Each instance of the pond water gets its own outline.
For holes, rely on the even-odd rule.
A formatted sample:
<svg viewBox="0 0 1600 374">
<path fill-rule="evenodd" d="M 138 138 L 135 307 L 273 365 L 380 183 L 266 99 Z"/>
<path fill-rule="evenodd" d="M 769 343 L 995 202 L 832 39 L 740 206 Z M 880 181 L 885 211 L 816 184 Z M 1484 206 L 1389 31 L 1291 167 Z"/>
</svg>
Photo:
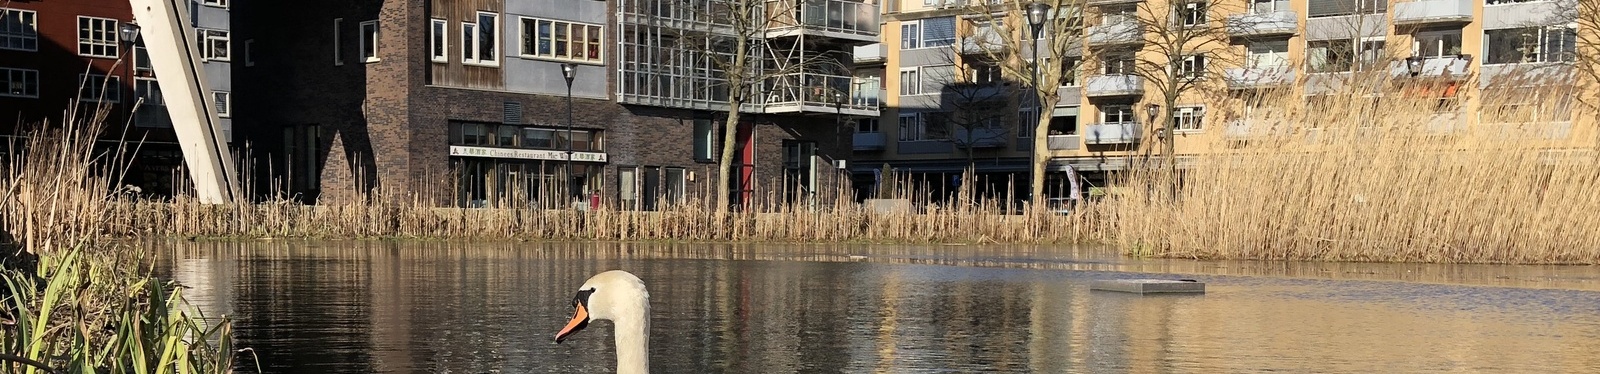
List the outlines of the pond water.
<svg viewBox="0 0 1600 374">
<path fill-rule="evenodd" d="M 242 243 L 161 243 L 163 272 L 190 287 L 186 294 L 206 315 L 234 318 L 237 344 L 253 348 L 266 373 L 601 373 L 615 370 L 610 323 L 599 322 L 558 346 L 551 339 L 571 315 L 570 301 L 578 286 L 592 274 L 619 267 L 639 275 L 648 285 L 652 303 L 651 365 L 660 373 L 928 372 L 1172 373 L 1583 372 L 1600 369 L 1600 268 L 1584 267 L 1233 262 L 1127 259 L 1100 248 L 1057 247 L 746 245 L 618 243 L 280 242 Z M 1205 295 L 1140 296 L 1088 290 L 1094 279 L 1181 277 L 1208 282 Z"/>
</svg>

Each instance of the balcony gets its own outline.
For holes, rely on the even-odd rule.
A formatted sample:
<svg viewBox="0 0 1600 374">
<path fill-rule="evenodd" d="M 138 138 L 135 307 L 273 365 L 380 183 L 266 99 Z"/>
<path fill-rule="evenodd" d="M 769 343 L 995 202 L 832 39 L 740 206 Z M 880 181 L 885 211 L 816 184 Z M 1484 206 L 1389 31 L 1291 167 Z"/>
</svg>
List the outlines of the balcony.
<svg viewBox="0 0 1600 374">
<path fill-rule="evenodd" d="M 1285 86 L 1293 84 L 1297 78 L 1294 69 L 1283 67 L 1249 68 L 1232 68 L 1224 70 L 1224 75 L 1230 89 L 1239 90 L 1259 89 Z"/>
<path fill-rule="evenodd" d="M 1142 77 L 1131 75 L 1096 75 L 1087 78 L 1083 87 L 1085 97 L 1094 98 L 1132 96 L 1142 96 L 1145 91 L 1145 83 Z"/>
<path fill-rule="evenodd" d="M 1414 57 L 1403 60 L 1392 62 L 1390 66 L 1390 71 L 1392 75 L 1397 77 L 1432 78 L 1460 81 L 1469 77 L 1470 73 L 1469 69 L 1472 59 L 1471 55 L 1458 55 L 1454 56 L 1432 57 L 1424 58 Z"/>
<path fill-rule="evenodd" d="M 1414 0 L 1396 3 L 1394 7 L 1393 24 L 1398 25 L 1420 25 L 1433 24 L 1468 23 L 1473 22 L 1476 0 Z"/>
<path fill-rule="evenodd" d="M 883 64 L 886 60 L 886 46 L 880 42 L 872 44 L 853 47 L 853 62 L 857 64 Z"/>
<path fill-rule="evenodd" d="M 1100 6 L 1108 5 L 1129 4 L 1136 4 L 1140 2 L 1140 0 L 1087 0 L 1083 3 L 1087 6 L 1093 7 Z"/>
<path fill-rule="evenodd" d="M 1083 143 L 1083 138 L 1078 135 L 1049 135 L 1047 141 L 1049 150 L 1077 150 L 1081 148 Z"/>
<path fill-rule="evenodd" d="M 876 116 L 880 115 L 879 86 L 875 80 L 844 76 L 807 73 L 793 73 L 770 78 L 763 85 L 764 93 L 759 103 L 764 113 L 791 113 L 836 114 L 858 116 Z"/>
<path fill-rule="evenodd" d="M 1228 16 L 1226 22 L 1226 26 L 1229 34 L 1236 37 L 1267 36 L 1285 36 L 1295 34 L 1298 30 L 1298 14 L 1290 10 L 1283 10 L 1279 11 L 1273 11 L 1253 12 Z"/>
<path fill-rule="evenodd" d="M 959 147 L 986 148 L 995 148 L 1004 147 L 1007 143 L 1009 133 L 1005 129 L 983 128 L 982 127 L 969 129 L 957 126 L 952 134 L 951 141 Z"/>
<path fill-rule="evenodd" d="M 1088 125 L 1086 129 L 1084 140 L 1084 144 L 1093 145 L 1128 144 L 1138 143 L 1140 136 L 1140 124 L 1131 122 L 1126 122 L 1122 123 L 1104 123 Z"/>
<path fill-rule="evenodd" d="M 877 4 L 846 0 L 768 0 L 765 11 L 777 15 L 770 18 L 765 37 L 776 38 L 809 35 L 842 40 L 864 44 L 879 42 L 880 14 Z"/>
<path fill-rule="evenodd" d="M 853 149 L 856 151 L 882 151 L 886 149 L 886 136 L 880 132 L 858 132 L 853 135 Z"/>
<path fill-rule="evenodd" d="M 1425 135 L 1456 135 L 1465 133 L 1468 127 L 1467 116 L 1460 112 L 1441 112 L 1433 115 L 1423 129 Z"/>
<path fill-rule="evenodd" d="M 1125 21 L 1086 27 L 1084 34 L 1088 39 L 1088 44 L 1092 46 L 1117 45 L 1124 44 L 1136 44 L 1144 41 L 1139 23 L 1131 21 Z"/>
</svg>

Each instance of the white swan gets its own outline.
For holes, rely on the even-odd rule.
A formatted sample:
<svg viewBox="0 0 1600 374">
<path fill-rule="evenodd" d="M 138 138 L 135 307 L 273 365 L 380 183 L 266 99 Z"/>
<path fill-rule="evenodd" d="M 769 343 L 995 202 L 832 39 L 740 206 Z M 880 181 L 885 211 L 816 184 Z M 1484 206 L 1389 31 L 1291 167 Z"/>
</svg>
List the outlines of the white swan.
<svg viewBox="0 0 1600 374">
<path fill-rule="evenodd" d="M 611 270 L 593 276 L 581 286 L 573 301 L 574 315 L 564 328 L 555 336 L 555 343 L 559 344 L 573 334 L 585 328 L 591 320 L 610 320 L 614 325 L 617 356 L 617 374 L 648 373 L 649 363 L 649 295 L 643 282 L 633 274 L 619 270 Z"/>
</svg>

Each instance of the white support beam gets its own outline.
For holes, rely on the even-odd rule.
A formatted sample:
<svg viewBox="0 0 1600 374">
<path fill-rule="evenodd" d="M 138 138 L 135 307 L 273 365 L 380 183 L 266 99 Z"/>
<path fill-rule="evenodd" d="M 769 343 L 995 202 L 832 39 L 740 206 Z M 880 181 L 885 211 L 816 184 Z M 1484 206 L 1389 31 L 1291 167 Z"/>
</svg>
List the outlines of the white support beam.
<svg viewBox="0 0 1600 374">
<path fill-rule="evenodd" d="M 167 108 L 198 197 L 204 204 L 228 204 L 237 198 L 239 182 L 234 171 L 233 158 L 221 131 L 221 124 L 205 81 L 202 77 L 201 60 L 198 54 L 196 35 L 187 25 L 187 0 L 129 0 L 135 21 L 139 26 L 162 96 Z"/>
</svg>

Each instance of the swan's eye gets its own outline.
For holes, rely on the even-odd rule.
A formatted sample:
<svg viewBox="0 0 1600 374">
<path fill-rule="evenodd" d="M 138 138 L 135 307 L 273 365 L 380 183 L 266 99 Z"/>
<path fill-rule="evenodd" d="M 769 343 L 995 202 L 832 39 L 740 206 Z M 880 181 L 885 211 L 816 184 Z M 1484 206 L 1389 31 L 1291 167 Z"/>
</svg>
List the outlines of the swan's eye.
<svg viewBox="0 0 1600 374">
<path fill-rule="evenodd" d="M 580 290 L 575 297 L 573 301 L 573 306 L 575 307 L 579 305 L 586 305 L 589 298 L 596 290 L 592 288 L 585 290 Z"/>
</svg>

